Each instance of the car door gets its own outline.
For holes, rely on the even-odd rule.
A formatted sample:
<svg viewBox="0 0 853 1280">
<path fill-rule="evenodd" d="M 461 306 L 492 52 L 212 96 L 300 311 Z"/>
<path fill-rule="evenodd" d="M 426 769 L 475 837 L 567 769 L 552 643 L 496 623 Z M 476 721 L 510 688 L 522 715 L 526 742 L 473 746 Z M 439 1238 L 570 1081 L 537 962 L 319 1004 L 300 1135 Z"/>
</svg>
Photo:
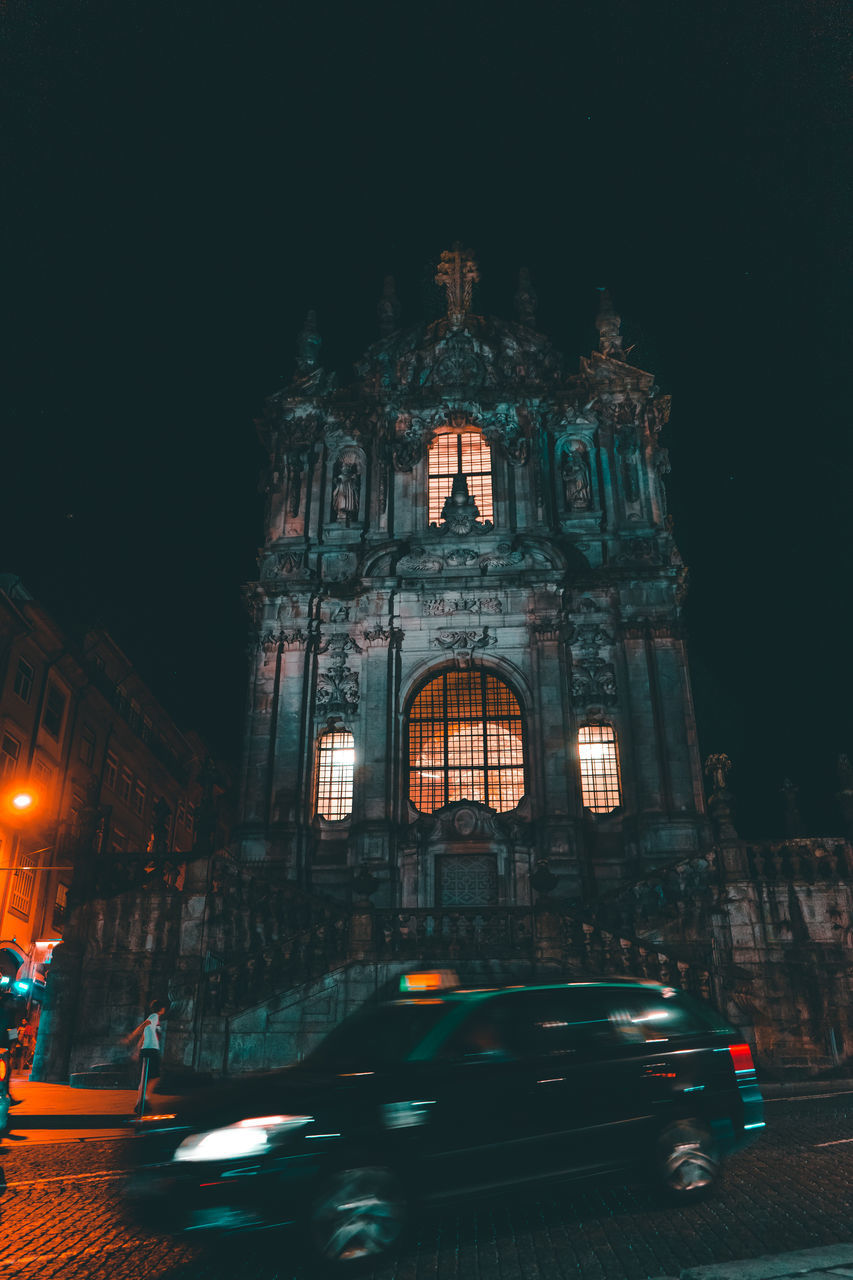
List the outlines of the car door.
<svg viewBox="0 0 853 1280">
<path fill-rule="evenodd" d="M 542 1129 L 536 1113 L 541 1110 L 536 1088 L 537 1073 L 531 1062 L 513 1048 L 512 1009 L 504 995 L 473 1001 L 471 1010 L 464 1012 L 429 1061 L 409 1065 L 418 1069 L 409 1079 L 417 1082 L 418 1099 L 412 1099 L 422 1107 L 419 1139 L 424 1189 L 436 1194 L 515 1182 L 529 1175 L 536 1166 L 533 1149 Z"/>
</svg>

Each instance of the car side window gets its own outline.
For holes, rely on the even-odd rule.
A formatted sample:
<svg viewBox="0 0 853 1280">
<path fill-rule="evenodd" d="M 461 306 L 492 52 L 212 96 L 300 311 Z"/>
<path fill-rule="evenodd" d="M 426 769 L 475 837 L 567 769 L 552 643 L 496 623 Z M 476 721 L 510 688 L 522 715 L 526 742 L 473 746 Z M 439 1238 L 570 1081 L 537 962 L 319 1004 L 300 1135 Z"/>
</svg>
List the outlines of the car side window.
<svg viewBox="0 0 853 1280">
<path fill-rule="evenodd" d="M 512 1046 L 511 1017 L 505 1001 L 496 999 L 479 1003 L 470 1014 L 452 1033 L 441 1049 L 440 1056 L 443 1060 L 457 1061 L 466 1060 L 507 1060 L 515 1056 Z"/>
<path fill-rule="evenodd" d="M 681 1036 L 728 1030 L 727 1024 L 711 1009 L 707 1008 L 683 993 L 652 988 L 629 988 L 611 993 L 612 1007 L 611 1019 L 621 1040 L 631 1043 L 657 1043 Z"/>
<path fill-rule="evenodd" d="M 538 1057 L 556 1057 L 599 1050 L 617 1044 L 618 1040 L 610 1021 L 608 1008 L 590 991 L 572 991 L 568 988 L 521 993 L 511 999 L 516 1011 L 513 1023 L 513 1046 L 520 1055 Z"/>
</svg>

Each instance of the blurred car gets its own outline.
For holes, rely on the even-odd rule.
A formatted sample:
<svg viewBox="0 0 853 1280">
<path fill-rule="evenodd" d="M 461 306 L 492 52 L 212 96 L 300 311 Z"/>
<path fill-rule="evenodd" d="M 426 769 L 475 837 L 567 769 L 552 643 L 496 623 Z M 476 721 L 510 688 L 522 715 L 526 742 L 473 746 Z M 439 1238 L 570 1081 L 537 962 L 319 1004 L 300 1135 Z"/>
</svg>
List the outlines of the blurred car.
<svg viewBox="0 0 853 1280">
<path fill-rule="evenodd" d="M 582 1176 L 631 1165 L 642 1166 L 663 1192 L 682 1203 L 699 1198 L 715 1184 L 723 1157 L 755 1137 L 763 1125 L 763 1105 L 748 1044 L 715 1011 L 678 990 L 647 982 L 622 980 L 479 990 L 450 989 L 440 973 L 404 976 L 401 998 L 365 1008 L 338 1026 L 301 1065 L 234 1080 L 190 1100 L 175 1115 L 151 1116 L 137 1126 L 137 1170 L 128 1191 L 137 1213 L 166 1229 L 182 1231 L 240 1231 L 274 1224 L 298 1226 L 317 1260 L 340 1268 L 381 1255 L 398 1245 L 417 1206 L 430 1200 L 557 1177 Z"/>
</svg>

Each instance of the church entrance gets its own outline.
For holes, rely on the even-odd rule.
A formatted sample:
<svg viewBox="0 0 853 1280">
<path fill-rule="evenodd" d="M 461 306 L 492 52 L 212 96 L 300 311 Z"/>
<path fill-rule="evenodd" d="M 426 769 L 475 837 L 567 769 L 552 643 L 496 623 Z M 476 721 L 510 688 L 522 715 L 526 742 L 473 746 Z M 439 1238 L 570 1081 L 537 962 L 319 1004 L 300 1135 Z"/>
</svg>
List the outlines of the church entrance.
<svg viewBox="0 0 853 1280">
<path fill-rule="evenodd" d="M 494 854 L 473 854 L 469 855 L 445 855 L 437 857 L 437 905 L 444 907 L 475 907 L 496 905 L 498 901 L 496 860 Z"/>
</svg>

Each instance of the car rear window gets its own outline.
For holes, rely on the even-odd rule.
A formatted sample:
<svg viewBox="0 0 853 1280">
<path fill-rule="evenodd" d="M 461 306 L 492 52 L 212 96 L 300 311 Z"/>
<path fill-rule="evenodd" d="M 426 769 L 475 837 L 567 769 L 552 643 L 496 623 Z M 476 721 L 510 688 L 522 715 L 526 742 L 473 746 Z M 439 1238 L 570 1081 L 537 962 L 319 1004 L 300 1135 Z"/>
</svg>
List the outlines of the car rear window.
<svg viewBox="0 0 853 1280">
<path fill-rule="evenodd" d="M 447 1013 L 447 1006 L 441 1000 L 422 1000 L 379 1006 L 357 1013 L 340 1024 L 304 1061 L 309 1067 L 340 1072 L 376 1069 L 405 1061 Z"/>
</svg>

